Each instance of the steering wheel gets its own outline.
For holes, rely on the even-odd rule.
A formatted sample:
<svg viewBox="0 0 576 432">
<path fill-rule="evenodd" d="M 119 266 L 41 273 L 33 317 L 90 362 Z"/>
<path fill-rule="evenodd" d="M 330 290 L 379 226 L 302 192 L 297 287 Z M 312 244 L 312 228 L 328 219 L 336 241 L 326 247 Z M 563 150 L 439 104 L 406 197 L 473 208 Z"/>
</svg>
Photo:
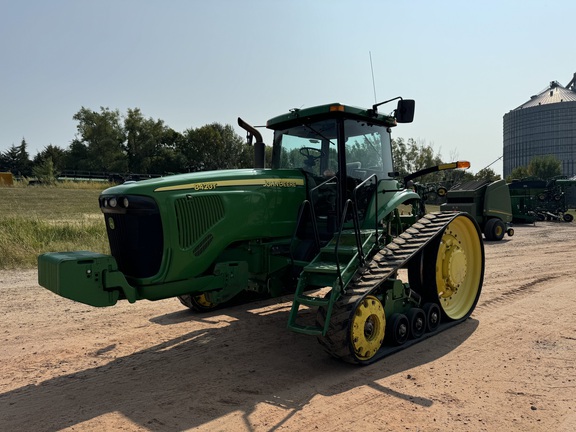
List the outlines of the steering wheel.
<svg viewBox="0 0 576 432">
<path fill-rule="evenodd" d="M 315 166 L 315 162 L 319 159 L 324 155 L 323 151 L 313 147 L 303 147 L 299 149 L 299 153 L 305 157 L 304 164 L 307 167 L 311 168 Z"/>
<path fill-rule="evenodd" d="M 313 161 L 315 161 L 320 158 L 325 154 L 322 150 L 312 147 L 303 147 L 299 149 L 299 153 L 309 159 Z"/>
</svg>

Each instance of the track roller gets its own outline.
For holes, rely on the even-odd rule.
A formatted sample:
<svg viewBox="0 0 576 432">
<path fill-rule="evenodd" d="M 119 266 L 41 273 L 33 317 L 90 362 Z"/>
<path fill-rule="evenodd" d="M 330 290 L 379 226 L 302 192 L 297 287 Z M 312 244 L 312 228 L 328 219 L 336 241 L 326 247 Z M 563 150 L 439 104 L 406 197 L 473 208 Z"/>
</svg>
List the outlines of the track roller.
<svg viewBox="0 0 576 432">
<path fill-rule="evenodd" d="M 423 309 L 426 317 L 426 328 L 427 332 L 432 332 L 436 330 L 439 326 L 441 321 L 441 314 L 440 307 L 435 303 L 427 303 L 423 305 Z"/>
<path fill-rule="evenodd" d="M 391 316 L 391 326 L 389 336 L 391 343 L 395 345 L 401 345 L 405 343 L 408 339 L 410 334 L 410 323 L 408 317 L 403 314 L 397 313 Z"/>
<path fill-rule="evenodd" d="M 419 338 L 423 336 L 426 330 L 427 326 L 427 318 L 425 313 L 423 309 L 417 308 L 411 308 L 408 312 L 407 317 L 409 321 L 410 325 L 410 337 L 415 339 Z"/>
</svg>

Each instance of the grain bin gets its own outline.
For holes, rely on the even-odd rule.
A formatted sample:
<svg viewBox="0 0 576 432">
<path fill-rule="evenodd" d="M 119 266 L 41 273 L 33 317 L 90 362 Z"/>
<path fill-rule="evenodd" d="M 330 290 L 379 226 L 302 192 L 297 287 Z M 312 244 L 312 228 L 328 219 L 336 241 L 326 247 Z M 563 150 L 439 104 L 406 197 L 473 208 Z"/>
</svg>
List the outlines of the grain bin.
<svg viewBox="0 0 576 432">
<path fill-rule="evenodd" d="M 553 80 L 546 89 L 536 95 L 532 96 L 530 100 L 504 115 L 503 122 L 503 166 L 504 176 L 508 176 L 514 168 L 528 165 L 533 157 L 537 156 L 552 155 L 562 162 L 562 174 L 568 176 L 576 175 L 576 73 L 566 87 Z"/>
</svg>

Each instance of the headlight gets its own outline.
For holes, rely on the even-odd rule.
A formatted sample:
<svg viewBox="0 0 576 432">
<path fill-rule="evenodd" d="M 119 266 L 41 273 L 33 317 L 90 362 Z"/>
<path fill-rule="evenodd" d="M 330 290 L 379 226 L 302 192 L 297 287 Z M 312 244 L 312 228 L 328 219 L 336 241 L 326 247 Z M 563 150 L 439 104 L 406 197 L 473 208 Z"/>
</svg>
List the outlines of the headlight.
<svg viewBox="0 0 576 432">
<path fill-rule="evenodd" d="M 129 202 L 128 198 L 124 197 L 126 198 L 123 198 L 123 204 L 124 208 L 128 208 L 129 206 Z"/>
<path fill-rule="evenodd" d="M 114 208 L 116 207 L 118 203 L 116 198 L 114 197 L 113 197 L 109 199 L 109 203 L 110 207 Z"/>
</svg>

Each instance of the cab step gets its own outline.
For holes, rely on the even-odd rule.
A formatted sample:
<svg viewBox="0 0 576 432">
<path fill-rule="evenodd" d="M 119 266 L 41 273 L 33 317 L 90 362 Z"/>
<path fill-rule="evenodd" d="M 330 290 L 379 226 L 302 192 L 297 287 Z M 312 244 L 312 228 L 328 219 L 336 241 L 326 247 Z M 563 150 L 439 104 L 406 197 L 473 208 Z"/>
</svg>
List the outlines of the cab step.
<svg viewBox="0 0 576 432">
<path fill-rule="evenodd" d="M 358 248 L 356 236 L 353 231 L 343 231 L 339 241 L 332 239 L 327 245 L 322 248 L 316 258 L 304 267 L 298 281 L 288 322 L 288 328 L 295 332 L 313 335 L 325 335 L 328 330 L 333 307 L 336 301 L 340 296 L 344 287 L 355 272 L 360 260 L 360 254 Z M 326 312 L 326 319 L 323 326 L 307 325 L 297 322 L 301 305 L 313 308 L 323 307 Z M 374 242 L 374 233 L 370 231 L 360 232 L 362 253 L 366 255 L 373 246 Z M 312 290 L 331 286 L 329 293 L 323 297 L 303 294 Z"/>
</svg>

